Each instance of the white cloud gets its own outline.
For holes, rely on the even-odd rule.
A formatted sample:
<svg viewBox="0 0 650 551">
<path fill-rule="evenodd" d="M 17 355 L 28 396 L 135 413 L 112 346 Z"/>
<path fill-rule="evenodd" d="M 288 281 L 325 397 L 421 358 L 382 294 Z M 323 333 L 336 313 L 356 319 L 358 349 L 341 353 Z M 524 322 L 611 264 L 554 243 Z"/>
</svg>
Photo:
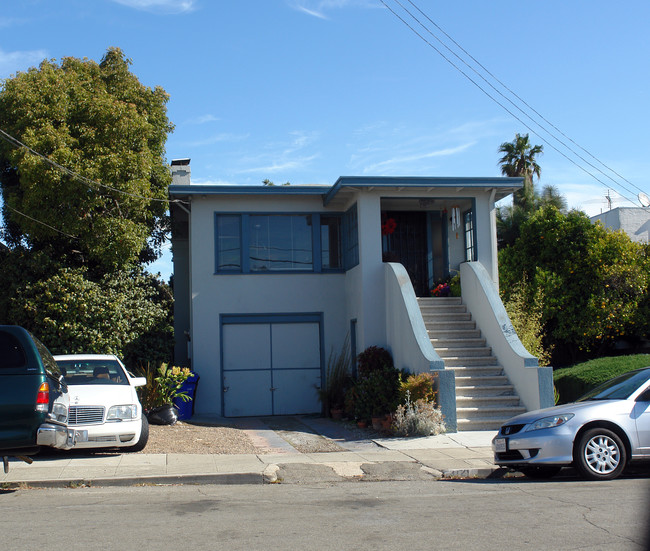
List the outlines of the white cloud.
<svg viewBox="0 0 650 551">
<path fill-rule="evenodd" d="M 294 9 L 311 16 L 326 20 L 329 19 L 326 12 L 336 9 L 340 9 L 353 7 L 356 8 L 378 8 L 382 5 L 372 0 L 288 0 L 288 5 Z"/>
<path fill-rule="evenodd" d="M 412 172 L 410 169 L 414 163 L 419 163 L 426 160 L 434 158 L 456 155 L 465 151 L 477 143 L 473 141 L 454 147 L 450 147 L 432 151 L 407 154 L 366 166 L 363 170 L 364 173 L 382 174 L 398 170 Z"/>
<path fill-rule="evenodd" d="M 248 135 L 239 135 L 227 133 L 222 133 L 210 136 L 203 139 L 187 142 L 182 145 L 189 147 L 200 147 L 210 145 L 217 143 L 228 142 L 237 142 L 245 140 L 248 138 Z"/>
<path fill-rule="evenodd" d="M 43 50 L 21 51 L 7 52 L 0 50 L 0 78 L 6 78 L 18 71 L 24 70 L 37 65 L 43 60 L 47 58 L 47 52 Z"/>
<path fill-rule="evenodd" d="M 195 9 L 196 1 L 194 0 L 112 0 L 119 4 L 139 10 L 164 14 L 178 14 L 191 12 Z"/>
</svg>

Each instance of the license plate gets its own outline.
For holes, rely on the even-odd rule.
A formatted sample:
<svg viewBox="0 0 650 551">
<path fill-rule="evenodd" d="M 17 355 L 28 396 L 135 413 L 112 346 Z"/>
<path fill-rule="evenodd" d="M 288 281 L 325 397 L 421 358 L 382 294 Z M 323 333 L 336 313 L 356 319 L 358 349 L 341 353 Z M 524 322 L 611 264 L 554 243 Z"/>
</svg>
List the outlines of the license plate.
<svg viewBox="0 0 650 551">
<path fill-rule="evenodd" d="M 495 448 L 495 452 L 500 453 L 506 452 L 507 450 L 507 439 L 505 438 L 497 438 L 494 440 Z"/>
</svg>

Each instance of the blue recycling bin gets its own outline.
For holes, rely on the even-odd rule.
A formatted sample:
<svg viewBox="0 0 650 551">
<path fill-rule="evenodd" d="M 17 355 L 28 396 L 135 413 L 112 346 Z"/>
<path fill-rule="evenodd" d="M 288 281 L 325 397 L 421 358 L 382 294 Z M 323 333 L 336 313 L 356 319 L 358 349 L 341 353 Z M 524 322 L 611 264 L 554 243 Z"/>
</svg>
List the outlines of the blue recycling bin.
<svg viewBox="0 0 650 551">
<path fill-rule="evenodd" d="M 192 417 L 194 409 L 194 402 L 197 383 L 198 385 L 199 376 L 193 373 L 183 384 L 180 390 L 192 399 L 189 401 L 184 401 L 180 398 L 175 398 L 173 402 L 178 411 L 178 420 L 187 420 Z"/>
</svg>

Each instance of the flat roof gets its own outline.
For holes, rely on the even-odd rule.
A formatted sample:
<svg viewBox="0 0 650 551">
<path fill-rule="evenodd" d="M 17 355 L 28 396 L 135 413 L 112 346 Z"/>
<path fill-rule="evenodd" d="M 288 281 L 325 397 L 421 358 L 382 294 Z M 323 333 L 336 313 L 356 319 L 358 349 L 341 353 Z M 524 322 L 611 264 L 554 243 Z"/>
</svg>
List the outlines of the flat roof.
<svg viewBox="0 0 650 551">
<path fill-rule="evenodd" d="M 523 186 L 523 178 L 517 177 L 403 177 L 341 176 L 332 186 L 314 185 L 277 185 L 271 186 L 253 185 L 201 184 L 178 185 L 172 184 L 169 188 L 170 195 L 177 196 L 204 195 L 321 195 L 325 205 L 329 204 L 337 195 L 361 189 L 382 189 L 394 191 L 404 191 L 408 190 L 431 191 L 436 189 L 447 188 L 456 190 L 465 189 L 496 189 L 498 198 L 503 198 Z"/>
</svg>

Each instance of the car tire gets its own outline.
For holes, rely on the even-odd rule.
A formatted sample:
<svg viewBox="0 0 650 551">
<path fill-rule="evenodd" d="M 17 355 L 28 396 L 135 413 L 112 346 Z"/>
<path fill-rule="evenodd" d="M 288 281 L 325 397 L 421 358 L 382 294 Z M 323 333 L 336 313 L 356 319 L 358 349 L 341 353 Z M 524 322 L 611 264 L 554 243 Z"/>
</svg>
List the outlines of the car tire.
<svg viewBox="0 0 650 551">
<path fill-rule="evenodd" d="M 585 478 L 593 480 L 610 480 L 619 476 L 625 468 L 627 459 L 625 447 L 620 437 L 612 431 L 604 428 L 593 428 L 582 434 L 574 450 L 574 458 L 575 466 L 581 475 Z"/>
<path fill-rule="evenodd" d="M 544 480 L 552 478 L 560 472 L 562 468 L 561 466 L 524 466 L 517 469 L 528 478 L 534 480 Z"/>
<path fill-rule="evenodd" d="M 149 435 L 149 424 L 146 417 L 143 413 L 141 417 L 142 421 L 141 433 L 137 443 L 124 449 L 124 451 L 131 452 L 137 452 L 141 451 L 145 448 L 148 441 Z"/>
</svg>

